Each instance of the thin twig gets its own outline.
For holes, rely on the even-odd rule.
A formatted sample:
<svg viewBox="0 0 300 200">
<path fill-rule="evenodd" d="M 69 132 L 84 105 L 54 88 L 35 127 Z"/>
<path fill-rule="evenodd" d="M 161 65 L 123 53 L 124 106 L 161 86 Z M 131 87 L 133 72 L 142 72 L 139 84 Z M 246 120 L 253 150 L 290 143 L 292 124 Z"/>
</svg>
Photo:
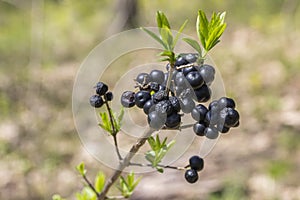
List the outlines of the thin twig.
<svg viewBox="0 0 300 200">
<path fill-rule="evenodd" d="M 179 170 L 183 170 L 187 168 L 183 167 L 179 167 L 167 165 L 163 165 L 159 164 L 157 166 L 159 167 L 173 169 Z M 154 167 L 150 164 L 135 163 L 130 162 L 129 166 L 130 165 L 134 166 L 147 167 Z"/>
<path fill-rule="evenodd" d="M 98 198 L 100 195 L 100 193 L 98 193 L 93 185 L 88 179 L 85 174 L 84 176 L 83 174 L 83 178 L 88 185 L 94 192 L 97 196 Z"/>
<path fill-rule="evenodd" d="M 121 155 L 118 147 L 117 136 L 118 135 L 113 135 L 114 145 L 115 143 L 115 148 L 117 155 L 120 161 L 121 160 L 123 159 Z"/>
<path fill-rule="evenodd" d="M 132 146 L 129 152 L 125 157 L 120 163 L 117 170 L 115 171 L 111 177 L 107 180 L 105 185 L 102 191 L 98 197 L 97 199 L 99 200 L 103 200 L 106 198 L 106 194 L 107 194 L 110 188 L 115 182 L 119 177 L 124 169 L 125 168 L 129 165 L 130 161 L 135 155 L 139 150 L 141 146 L 143 146 L 148 138 L 155 130 L 151 128 L 148 128 L 145 132 L 142 137 L 138 139 L 136 143 Z"/>
</svg>

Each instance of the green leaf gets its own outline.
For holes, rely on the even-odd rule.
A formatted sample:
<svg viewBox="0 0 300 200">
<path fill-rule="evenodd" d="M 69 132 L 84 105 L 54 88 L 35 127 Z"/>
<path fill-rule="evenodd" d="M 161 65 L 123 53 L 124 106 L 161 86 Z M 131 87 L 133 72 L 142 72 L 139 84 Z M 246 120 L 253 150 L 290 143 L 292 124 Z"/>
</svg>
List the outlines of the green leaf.
<svg viewBox="0 0 300 200">
<path fill-rule="evenodd" d="M 96 191 L 100 193 L 102 190 L 105 184 L 105 174 L 103 172 L 99 172 L 96 177 L 95 180 L 95 187 Z"/>
<path fill-rule="evenodd" d="M 199 39 L 201 42 L 204 47 L 205 45 L 205 38 L 209 37 L 208 36 L 208 21 L 205 13 L 201 10 L 199 10 L 198 13 L 196 28 L 197 28 L 197 32 Z"/>
<path fill-rule="evenodd" d="M 126 198 L 129 198 L 132 194 L 136 186 L 137 186 L 141 179 L 141 177 L 139 177 L 136 181 L 135 178 L 135 174 L 132 172 L 131 172 L 127 175 L 126 179 L 122 176 L 120 176 L 119 181 L 119 185 L 116 187 L 121 191 L 122 195 Z"/>
<path fill-rule="evenodd" d="M 164 171 L 164 169 L 160 167 L 156 167 L 156 169 L 159 173 L 163 173 Z"/>
<path fill-rule="evenodd" d="M 207 40 L 206 45 L 207 45 L 206 48 L 207 51 L 211 49 L 218 43 L 219 39 L 223 33 L 226 27 L 226 24 L 222 24 L 224 25 L 221 25 L 215 28 L 212 32 Z"/>
<path fill-rule="evenodd" d="M 76 166 L 77 171 L 83 176 L 85 176 L 86 172 L 87 172 L 85 168 L 85 165 L 82 161 L 80 164 Z"/>
<path fill-rule="evenodd" d="M 169 22 L 165 14 L 161 11 L 157 11 L 156 16 L 157 24 L 158 28 L 166 28 L 171 29 Z"/>
<path fill-rule="evenodd" d="M 175 40 L 174 38 L 172 49 L 174 49 L 176 44 L 177 44 L 179 37 L 180 36 L 188 21 L 187 19 L 182 25 L 179 30 L 175 37 Z"/>
<path fill-rule="evenodd" d="M 108 114 L 106 112 L 102 112 L 101 114 L 100 112 L 101 121 L 102 119 L 102 124 L 99 124 L 99 126 L 111 134 L 113 133 L 112 127 Z"/>
<path fill-rule="evenodd" d="M 182 40 L 186 42 L 187 43 L 192 47 L 199 53 L 200 57 L 202 56 L 202 51 L 201 47 L 197 41 L 193 39 L 189 38 L 183 38 Z"/>
<path fill-rule="evenodd" d="M 173 49 L 172 50 L 173 42 L 173 38 L 171 30 L 167 28 L 161 28 L 160 31 L 161 36 L 162 40 L 167 46 L 167 50 L 168 50 L 172 51 Z"/>
<path fill-rule="evenodd" d="M 162 41 L 162 39 L 153 32 L 147 29 L 142 27 L 141 29 L 143 30 L 148 34 L 154 39 L 158 42 L 166 49 L 167 49 L 167 45 Z"/>
</svg>

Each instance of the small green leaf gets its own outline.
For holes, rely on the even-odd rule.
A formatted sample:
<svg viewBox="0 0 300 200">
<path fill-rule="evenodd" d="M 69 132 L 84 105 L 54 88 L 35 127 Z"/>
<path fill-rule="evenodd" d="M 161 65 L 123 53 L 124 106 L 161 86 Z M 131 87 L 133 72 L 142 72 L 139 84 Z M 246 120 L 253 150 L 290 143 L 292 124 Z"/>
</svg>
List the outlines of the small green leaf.
<svg viewBox="0 0 300 200">
<path fill-rule="evenodd" d="M 208 35 L 208 21 L 205 13 L 203 12 L 205 11 L 199 10 L 198 13 L 197 22 L 196 29 L 197 27 L 197 32 L 199 39 L 202 43 L 203 46 L 206 46 L 203 44 L 203 40 L 204 42 L 206 37 L 207 39 Z"/>
<path fill-rule="evenodd" d="M 183 38 L 182 40 L 186 42 L 187 43 L 192 47 L 199 53 L 200 57 L 202 56 L 202 50 L 199 44 L 196 40 L 189 38 Z"/>
<path fill-rule="evenodd" d="M 111 134 L 113 133 L 112 127 L 108 114 L 106 112 L 102 112 L 101 114 L 100 112 L 101 121 L 102 119 L 102 124 L 99 124 L 99 126 Z"/>
<path fill-rule="evenodd" d="M 56 194 L 52 196 L 52 200 L 66 200 L 60 196 L 61 195 Z"/>
<path fill-rule="evenodd" d="M 173 37 L 171 32 L 170 29 L 166 28 L 161 28 L 160 31 L 161 36 L 162 40 L 167 46 L 167 50 L 172 51 L 173 49 L 172 50 L 173 42 Z"/>
<path fill-rule="evenodd" d="M 141 29 L 143 30 L 148 34 L 154 39 L 158 42 L 166 49 L 167 49 L 167 45 L 162 41 L 162 39 L 153 32 L 147 29 L 142 27 Z"/>
<path fill-rule="evenodd" d="M 95 180 L 95 187 L 96 191 L 100 193 L 102 190 L 105 184 L 105 174 L 103 172 L 99 172 L 96 177 Z"/>
<path fill-rule="evenodd" d="M 160 167 L 156 167 L 156 169 L 159 173 L 163 173 L 164 171 L 164 169 Z"/>
<path fill-rule="evenodd" d="M 182 25 L 179 30 L 175 37 L 175 40 L 174 38 L 172 49 L 174 49 L 176 44 L 177 44 L 179 37 L 180 36 L 188 21 L 187 19 Z"/>
<path fill-rule="evenodd" d="M 135 178 L 135 174 L 132 172 L 131 172 L 127 175 L 126 179 L 122 176 L 120 176 L 119 181 L 119 185 L 116 187 L 121 191 L 122 195 L 126 198 L 129 198 L 132 194 L 136 186 L 137 186 L 141 179 L 141 177 L 139 177 L 136 181 Z"/>
<path fill-rule="evenodd" d="M 82 161 L 80 164 L 76 166 L 77 171 L 83 176 L 85 176 L 86 172 L 85 165 Z"/>
<path fill-rule="evenodd" d="M 156 16 L 157 24 L 158 28 L 166 28 L 171 29 L 169 22 L 165 14 L 161 11 L 157 11 Z"/>
</svg>

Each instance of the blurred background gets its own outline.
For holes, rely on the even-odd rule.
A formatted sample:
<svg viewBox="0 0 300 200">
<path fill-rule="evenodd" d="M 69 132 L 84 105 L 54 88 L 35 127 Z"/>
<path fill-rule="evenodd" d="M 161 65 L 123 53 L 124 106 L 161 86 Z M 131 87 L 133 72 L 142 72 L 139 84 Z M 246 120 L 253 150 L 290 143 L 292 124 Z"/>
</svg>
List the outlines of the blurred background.
<svg viewBox="0 0 300 200">
<path fill-rule="evenodd" d="M 189 22 L 184 33 L 196 37 L 194 26 L 198 9 L 202 9 L 209 15 L 214 11 L 226 11 L 228 27 L 224 34 L 221 42 L 210 54 L 222 74 L 228 96 L 235 98 L 241 117 L 241 126 L 221 139 L 206 160 L 206 166 L 197 184 L 191 185 L 185 182 L 182 173 L 168 170 L 163 174 L 152 173 L 146 174 L 131 199 L 224 199 L 228 200 L 245 199 L 275 200 L 279 199 L 294 200 L 300 199 L 300 55 L 300 2 L 296 0 L 253 0 L 243 1 L 231 0 L 223 1 L 213 0 L 209 1 L 199 0 L 182 1 L 160 0 L 101 0 L 97 1 L 45 0 L 6 0 L 0 2 L 0 175 L 0 199 L 12 200 L 23 199 L 50 199 L 53 194 L 58 193 L 69 199 L 74 199 L 74 194 L 82 188 L 83 183 L 75 170 L 75 166 L 82 161 L 86 163 L 91 179 L 100 169 L 110 175 L 111 170 L 92 158 L 82 146 L 75 129 L 72 116 L 71 101 L 73 81 L 82 61 L 96 45 L 111 35 L 124 30 L 144 26 L 155 26 L 155 12 L 160 9 L 166 13 L 174 29 L 178 28 L 187 18 Z"/>
</svg>

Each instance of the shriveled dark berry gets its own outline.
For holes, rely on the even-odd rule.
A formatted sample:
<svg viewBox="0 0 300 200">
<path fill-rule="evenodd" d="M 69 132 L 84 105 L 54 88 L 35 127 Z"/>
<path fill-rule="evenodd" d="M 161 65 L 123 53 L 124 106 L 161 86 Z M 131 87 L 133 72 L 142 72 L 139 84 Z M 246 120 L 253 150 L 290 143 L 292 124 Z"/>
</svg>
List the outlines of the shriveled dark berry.
<svg viewBox="0 0 300 200">
<path fill-rule="evenodd" d="M 105 94 L 108 90 L 108 86 L 104 83 L 102 82 L 98 82 L 96 86 L 95 85 L 96 91 L 96 93 L 101 96 Z"/>
<path fill-rule="evenodd" d="M 150 89 L 156 92 L 159 91 L 160 87 L 160 85 L 156 82 L 151 82 L 150 85 Z"/>
<path fill-rule="evenodd" d="M 166 95 L 164 90 L 159 90 L 159 91 L 152 95 L 153 102 L 156 103 L 160 102 L 161 101 L 166 99 Z"/>
<path fill-rule="evenodd" d="M 180 100 L 175 96 L 171 96 L 170 95 L 169 100 L 171 103 L 173 107 L 173 110 L 177 112 L 179 112 L 181 109 L 180 104 Z"/>
<path fill-rule="evenodd" d="M 121 97 L 121 103 L 124 107 L 129 108 L 134 106 L 135 104 L 135 93 L 131 91 L 127 91 L 123 92 L 123 93 Z"/>
<path fill-rule="evenodd" d="M 208 111 L 208 110 L 204 105 L 200 104 L 199 104 L 197 105 L 193 108 L 193 109 L 191 113 L 192 118 L 198 122 L 203 121 L 205 118 L 206 114 Z"/>
<path fill-rule="evenodd" d="M 137 92 L 135 95 L 135 103 L 139 108 L 143 108 L 144 104 L 149 100 L 150 100 L 151 97 L 150 92 L 146 91 L 142 91 L 144 90 Z"/>
<path fill-rule="evenodd" d="M 217 128 L 213 127 L 207 127 L 205 130 L 205 136 L 210 139 L 216 139 L 219 135 Z"/>
<path fill-rule="evenodd" d="M 159 113 L 163 113 L 164 115 L 164 113 L 168 115 L 172 113 L 173 112 L 173 108 L 171 102 L 168 100 L 163 100 L 159 102 L 155 105 L 155 110 Z"/>
<path fill-rule="evenodd" d="M 194 156 L 193 156 L 189 159 L 189 163 L 192 170 L 193 169 L 197 171 L 201 171 L 204 167 L 204 160 L 200 157 L 196 155 Z"/>
<path fill-rule="evenodd" d="M 194 131 L 196 135 L 200 136 L 204 136 L 205 135 L 204 132 L 206 128 L 205 124 L 197 122 L 197 124 L 196 122 L 193 126 L 193 131 Z"/>
<path fill-rule="evenodd" d="M 104 95 L 106 100 L 108 101 L 112 101 L 113 99 L 113 93 L 112 92 L 108 92 Z"/>
<path fill-rule="evenodd" d="M 152 70 L 150 73 L 150 77 L 152 82 L 157 82 L 155 83 L 162 84 L 164 82 L 165 76 L 163 71 L 159 70 Z"/>
<path fill-rule="evenodd" d="M 185 173 L 185 178 L 187 182 L 192 183 L 193 183 L 197 182 L 198 178 L 198 174 L 196 170 L 192 169 L 188 169 Z"/>
<path fill-rule="evenodd" d="M 101 96 L 97 95 L 94 95 L 90 97 L 89 101 L 91 106 L 96 107 L 94 108 L 98 108 L 103 107 L 101 106 L 105 103 L 104 102 Z"/>
<path fill-rule="evenodd" d="M 173 112 L 171 115 L 167 116 L 166 123 L 165 122 L 166 127 L 170 128 L 174 128 L 179 126 L 181 122 L 181 115 L 177 114 L 179 113 Z"/>
<path fill-rule="evenodd" d="M 202 65 L 199 69 L 199 71 L 204 81 L 207 85 L 209 85 L 213 82 L 215 74 L 215 70 L 212 66 L 206 64 Z"/>
</svg>

